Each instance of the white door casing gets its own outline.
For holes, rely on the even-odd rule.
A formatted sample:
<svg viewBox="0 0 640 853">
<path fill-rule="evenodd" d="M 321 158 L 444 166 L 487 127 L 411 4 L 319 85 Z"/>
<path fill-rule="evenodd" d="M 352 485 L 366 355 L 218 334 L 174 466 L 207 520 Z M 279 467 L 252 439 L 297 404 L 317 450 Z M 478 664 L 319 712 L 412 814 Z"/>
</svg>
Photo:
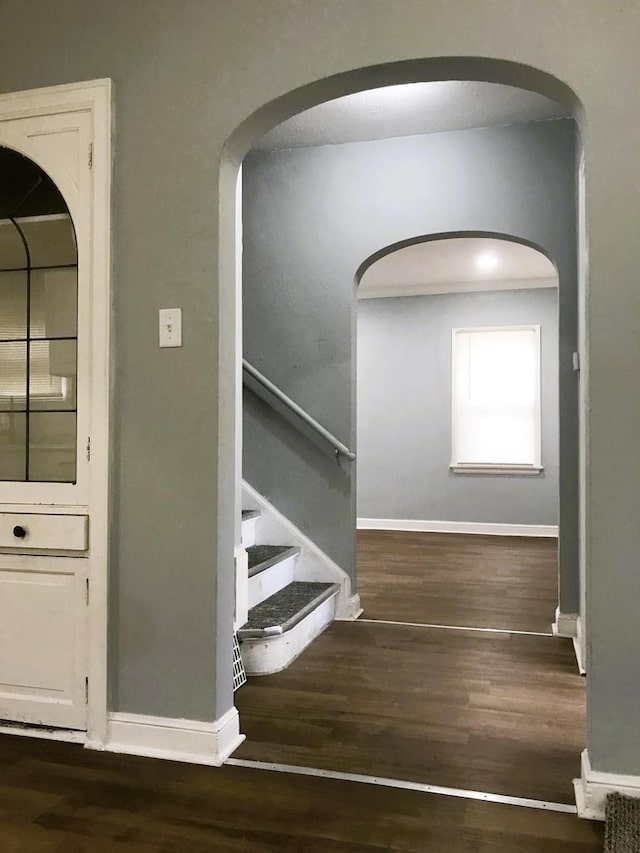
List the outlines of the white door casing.
<svg viewBox="0 0 640 853">
<path fill-rule="evenodd" d="M 243 224 L 242 213 L 242 164 L 238 172 L 236 185 L 235 232 L 235 246 L 236 278 L 235 299 L 236 334 L 235 375 L 237 407 L 235 425 L 235 482 L 234 503 L 235 525 L 234 523 L 235 594 L 234 630 L 238 630 L 247 621 L 249 608 L 248 599 L 248 554 L 242 542 L 241 530 L 242 526 L 242 443 L 243 439 L 242 426 L 242 356 L 243 352 L 242 321 L 242 231 Z"/>
<path fill-rule="evenodd" d="M 52 179 L 64 198 L 75 226 L 78 250 L 77 482 L 73 483 L 0 482 L 0 529 L 18 518 L 31 520 L 38 535 L 13 544 L 0 537 L 0 720 L 86 730 L 88 744 L 100 745 L 106 736 L 106 659 L 109 453 L 109 401 L 111 111 L 111 81 L 96 81 L 0 95 L 0 146 L 12 149 L 33 161 Z"/>
<path fill-rule="evenodd" d="M 585 165 L 584 151 L 580 157 L 578 172 L 578 341 L 579 367 L 578 379 L 579 407 L 579 601 L 579 609 L 576 641 L 578 645 L 579 663 L 582 672 L 587 670 L 587 634 L 588 630 L 586 608 L 587 561 L 588 557 L 587 534 L 588 529 L 587 518 L 587 496 L 586 473 L 589 463 L 589 441 L 587 415 L 590 407 L 589 392 L 589 375 L 587 321 L 588 259 L 588 249 L 586 221 Z"/>
</svg>

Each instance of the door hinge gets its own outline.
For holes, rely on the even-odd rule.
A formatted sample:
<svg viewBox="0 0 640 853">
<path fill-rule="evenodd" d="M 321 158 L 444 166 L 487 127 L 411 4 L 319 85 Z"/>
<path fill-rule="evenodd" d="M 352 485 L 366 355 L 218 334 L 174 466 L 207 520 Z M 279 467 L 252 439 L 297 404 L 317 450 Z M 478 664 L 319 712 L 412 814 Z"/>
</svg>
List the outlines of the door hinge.
<svg viewBox="0 0 640 853">
<path fill-rule="evenodd" d="M 86 605 L 90 604 L 89 603 L 90 587 L 90 583 L 88 577 L 86 580 Z"/>
<path fill-rule="evenodd" d="M 88 462 L 90 461 L 91 457 L 91 440 L 90 435 L 87 439 L 86 448 L 86 458 Z"/>
<path fill-rule="evenodd" d="M 88 161 L 88 165 L 89 169 L 92 169 L 93 163 L 93 143 L 89 143 Z"/>
<path fill-rule="evenodd" d="M 573 369 L 574 372 L 579 372 L 580 370 L 580 356 L 578 352 L 574 352 L 572 355 L 572 359 Z"/>
<path fill-rule="evenodd" d="M 88 705 L 89 689 L 89 679 L 87 676 L 85 679 L 85 700 Z"/>
</svg>

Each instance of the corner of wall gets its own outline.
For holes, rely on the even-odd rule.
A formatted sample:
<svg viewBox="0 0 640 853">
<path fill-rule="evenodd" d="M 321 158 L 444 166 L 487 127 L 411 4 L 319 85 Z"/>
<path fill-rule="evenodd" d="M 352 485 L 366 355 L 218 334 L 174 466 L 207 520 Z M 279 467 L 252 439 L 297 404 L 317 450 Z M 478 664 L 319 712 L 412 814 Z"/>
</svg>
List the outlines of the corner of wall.
<svg viewBox="0 0 640 853">
<path fill-rule="evenodd" d="M 578 814 L 579 818 L 604 821 L 606 809 L 606 799 L 608 794 L 617 793 L 636 798 L 640 798 L 640 776 L 633 776 L 596 771 L 591 768 L 588 750 L 584 749 L 581 758 L 581 776 L 574 780 L 574 785 Z"/>
</svg>

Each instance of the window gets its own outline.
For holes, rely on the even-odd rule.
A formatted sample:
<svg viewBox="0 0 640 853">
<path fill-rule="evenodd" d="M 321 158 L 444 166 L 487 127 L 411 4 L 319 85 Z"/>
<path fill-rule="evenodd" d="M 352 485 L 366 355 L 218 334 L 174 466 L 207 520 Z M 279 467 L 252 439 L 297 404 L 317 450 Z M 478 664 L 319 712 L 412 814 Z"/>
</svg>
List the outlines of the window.
<svg viewBox="0 0 640 853">
<path fill-rule="evenodd" d="M 520 473 L 538 474 L 541 470 L 540 405 L 540 327 L 536 325 L 453 329 L 452 337 L 452 469 L 459 472 Z"/>
</svg>

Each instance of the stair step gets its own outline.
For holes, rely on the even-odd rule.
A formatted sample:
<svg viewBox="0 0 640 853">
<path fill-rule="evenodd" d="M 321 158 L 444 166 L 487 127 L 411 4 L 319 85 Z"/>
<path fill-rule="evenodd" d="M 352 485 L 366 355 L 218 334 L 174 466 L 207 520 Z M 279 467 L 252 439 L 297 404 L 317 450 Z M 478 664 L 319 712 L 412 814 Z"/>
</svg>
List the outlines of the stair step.
<svg viewBox="0 0 640 853">
<path fill-rule="evenodd" d="M 241 539 L 244 547 L 247 548 L 255 544 L 257 536 L 257 529 L 261 514 L 260 510 L 250 509 L 242 510 Z"/>
<path fill-rule="evenodd" d="M 297 555 L 300 551 L 299 547 L 292 546 L 270 545 L 254 545 L 247 548 L 248 560 L 248 574 L 250 578 L 262 572 L 280 562 L 292 556 Z"/>
<path fill-rule="evenodd" d="M 294 627 L 316 608 L 339 591 L 339 585 L 332 583 L 294 581 L 250 610 L 248 621 L 239 629 L 238 634 L 240 640 L 281 635 Z"/>
<path fill-rule="evenodd" d="M 285 587 L 294 580 L 296 559 L 300 549 L 295 547 L 259 545 L 247 548 L 248 564 L 248 606 L 250 610 Z"/>
</svg>

